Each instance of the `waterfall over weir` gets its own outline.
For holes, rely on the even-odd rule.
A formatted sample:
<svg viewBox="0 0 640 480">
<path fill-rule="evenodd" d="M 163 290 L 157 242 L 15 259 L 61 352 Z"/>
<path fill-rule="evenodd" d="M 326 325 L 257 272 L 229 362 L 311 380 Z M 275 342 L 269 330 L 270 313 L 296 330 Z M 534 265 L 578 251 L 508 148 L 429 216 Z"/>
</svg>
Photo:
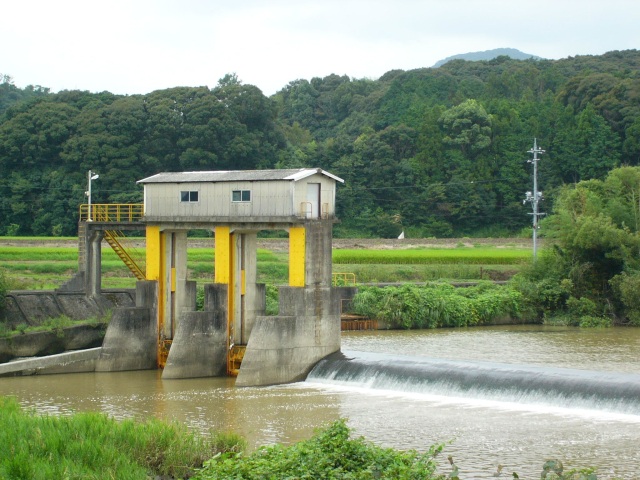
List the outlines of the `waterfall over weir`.
<svg viewBox="0 0 640 480">
<path fill-rule="evenodd" d="M 348 351 L 333 354 L 319 362 L 307 377 L 306 382 L 368 390 L 381 393 L 385 392 L 433 395 L 471 399 L 478 399 L 525 404 L 587 409 L 636 415 L 640 415 L 640 375 L 636 374 L 556 368 L 552 367 L 435 359 L 419 356 L 406 356 Z"/>
</svg>

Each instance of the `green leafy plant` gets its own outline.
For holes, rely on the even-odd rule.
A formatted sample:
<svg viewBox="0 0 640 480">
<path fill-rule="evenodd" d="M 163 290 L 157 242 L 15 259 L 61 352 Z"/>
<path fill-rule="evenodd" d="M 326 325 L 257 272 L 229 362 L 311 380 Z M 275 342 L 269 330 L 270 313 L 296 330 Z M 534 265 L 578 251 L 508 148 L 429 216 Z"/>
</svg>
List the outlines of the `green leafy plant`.
<svg viewBox="0 0 640 480">
<path fill-rule="evenodd" d="M 228 454 L 219 454 L 208 461 L 195 477 L 202 480 L 215 479 L 255 480 L 262 479 L 376 479 L 394 479 L 419 480 L 442 479 L 436 472 L 436 464 L 433 458 L 441 451 L 442 446 L 432 447 L 424 454 L 413 451 L 405 452 L 387 448 L 382 448 L 367 442 L 362 438 L 352 438 L 344 420 L 339 420 L 326 428 L 318 431 L 313 437 L 290 446 L 275 445 L 263 447 L 248 455 L 232 453 Z"/>
<path fill-rule="evenodd" d="M 277 286 L 266 284 L 266 315 L 277 315 L 279 312 L 279 292 Z"/>
<path fill-rule="evenodd" d="M 361 287 L 353 300 L 354 311 L 358 314 L 384 322 L 391 328 L 411 329 L 419 328 L 455 327 L 488 324 L 503 317 L 520 318 L 523 300 L 521 293 L 507 286 L 499 286 L 486 281 L 475 287 L 457 288 L 449 284 L 433 283 L 420 286 L 406 284 L 399 287 Z"/>
</svg>

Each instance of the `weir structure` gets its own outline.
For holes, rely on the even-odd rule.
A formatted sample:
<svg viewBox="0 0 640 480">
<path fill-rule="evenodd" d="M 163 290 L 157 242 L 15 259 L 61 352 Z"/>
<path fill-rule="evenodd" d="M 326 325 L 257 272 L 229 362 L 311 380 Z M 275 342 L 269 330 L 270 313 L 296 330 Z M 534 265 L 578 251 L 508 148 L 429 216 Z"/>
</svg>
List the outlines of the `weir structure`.
<svg viewBox="0 0 640 480">
<path fill-rule="evenodd" d="M 161 173 L 138 181 L 144 188 L 144 205 L 125 222 L 119 214 L 118 228 L 146 230 L 145 268 L 139 267 L 134 259 L 118 252 L 118 235 L 114 233 L 114 221 L 106 213 L 110 206 L 94 205 L 81 224 L 85 231 L 87 251 L 82 253 L 86 294 L 93 295 L 100 292 L 100 241 L 105 238 L 138 278 L 135 307 L 117 308 L 109 325 L 95 371 L 110 371 L 163 368 L 162 379 L 234 375 L 238 386 L 270 385 L 301 380 L 319 360 L 340 349 L 340 294 L 332 285 L 332 228 L 335 221 L 335 188 L 344 181 L 322 169 L 303 169 Z M 289 285 L 279 287 L 279 315 L 265 316 L 265 286 L 257 283 L 257 235 L 262 230 L 286 230 L 289 236 Z M 215 243 L 214 278 L 204 289 L 204 309 L 196 312 L 196 283 L 187 277 L 187 232 L 195 229 L 207 229 L 213 232 Z"/>
</svg>

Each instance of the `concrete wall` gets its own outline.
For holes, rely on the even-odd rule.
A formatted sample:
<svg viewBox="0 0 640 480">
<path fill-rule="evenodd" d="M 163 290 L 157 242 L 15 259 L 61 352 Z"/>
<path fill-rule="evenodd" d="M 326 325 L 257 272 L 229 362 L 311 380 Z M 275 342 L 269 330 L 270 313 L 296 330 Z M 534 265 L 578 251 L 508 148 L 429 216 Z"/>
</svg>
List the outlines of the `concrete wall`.
<svg viewBox="0 0 640 480">
<path fill-rule="evenodd" d="M 13 376 L 43 374 L 94 372 L 96 362 L 102 348 L 98 347 L 83 350 L 63 353 L 40 358 L 31 358 L 3 364 L 0 364 L 0 376 Z"/>
<path fill-rule="evenodd" d="M 63 315 L 75 320 L 80 320 L 103 315 L 106 311 L 121 307 L 134 305 L 135 291 L 131 289 L 123 289 L 121 290 L 104 290 L 100 296 L 87 296 L 82 292 L 73 292 L 58 290 L 24 291 L 10 291 L 6 297 L 6 307 L 3 320 L 11 329 L 15 329 L 18 325 L 23 324 L 31 326 L 38 326 L 48 319 L 59 317 Z"/>
<path fill-rule="evenodd" d="M 158 298 L 158 281 L 138 281 L 136 285 L 136 307 L 122 307 L 115 310 L 106 332 L 101 353 L 96 365 L 96 371 L 119 371 L 153 369 L 157 368 L 158 338 L 157 312 Z"/>
<path fill-rule="evenodd" d="M 332 221 L 310 220 L 304 222 L 305 234 L 305 247 L 304 252 L 305 274 L 304 287 L 280 287 L 279 315 L 275 317 L 258 317 L 252 329 L 236 383 L 239 386 L 253 386 L 286 383 L 303 380 L 316 363 L 327 355 L 340 349 L 340 297 L 331 286 L 332 276 Z"/>
<path fill-rule="evenodd" d="M 163 379 L 193 378 L 225 375 L 227 366 L 227 298 L 228 286 L 224 284 L 206 284 L 204 288 L 204 311 L 182 311 L 162 376 Z"/>
<path fill-rule="evenodd" d="M 327 355 L 340 349 L 340 321 L 338 297 L 331 288 L 310 288 L 280 287 L 280 316 L 258 317 L 254 326 L 236 382 L 236 386 L 255 386 L 288 383 L 303 380 L 316 363 Z"/>
<path fill-rule="evenodd" d="M 219 312 L 199 311 L 199 312 L 182 312 L 162 376 L 163 379 L 172 379 L 222 376 L 226 374 L 227 343 L 226 336 L 226 318 L 221 316 Z"/>
<path fill-rule="evenodd" d="M 153 369 L 157 368 L 157 326 L 156 319 L 151 317 L 149 308 L 143 307 L 133 307 L 129 308 L 120 308 L 115 311 L 107 330 L 96 366 L 96 372 L 106 372 Z"/>
<path fill-rule="evenodd" d="M 60 331 L 32 332 L 0 339 L 0 363 L 7 362 L 20 357 L 32 357 L 58 354 L 66 351 L 91 348 L 101 346 L 105 334 L 106 324 L 98 324 L 94 325 L 78 325 L 64 328 Z"/>
</svg>

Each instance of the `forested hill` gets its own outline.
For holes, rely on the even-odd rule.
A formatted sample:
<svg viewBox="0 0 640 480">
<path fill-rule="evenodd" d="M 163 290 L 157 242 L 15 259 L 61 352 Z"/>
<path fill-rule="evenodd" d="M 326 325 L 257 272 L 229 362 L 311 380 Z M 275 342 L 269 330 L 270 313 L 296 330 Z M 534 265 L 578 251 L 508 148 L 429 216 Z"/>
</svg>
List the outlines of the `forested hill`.
<svg viewBox="0 0 640 480">
<path fill-rule="evenodd" d="M 101 176 L 93 185 L 93 202 L 141 202 L 141 190 L 135 181 L 161 171 L 280 168 L 306 166 L 323 168 L 347 180 L 338 190 L 339 235 L 397 236 L 402 229 L 408 237 L 513 233 L 530 224 L 530 207 L 522 202 L 532 183 L 532 166 L 527 161 L 534 137 L 546 152 L 539 163 L 539 184 L 544 193 L 543 211 L 550 211 L 556 187 L 588 178 L 603 178 L 613 166 L 640 164 L 640 51 L 633 50 L 558 60 L 515 60 L 505 57 L 476 62 L 453 60 L 441 67 L 389 72 L 377 80 L 333 76 L 293 81 L 269 99 L 255 86 L 242 84 L 235 75 L 227 75 L 214 87 L 178 87 L 142 95 L 120 96 L 105 92 L 64 91 L 53 94 L 42 88 L 17 89 L 7 76 L 0 86 L 0 235 L 73 235 L 76 231 L 78 205 L 85 202 L 86 174 L 90 168 Z"/>
<path fill-rule="evenodd" d="M 541 59 L 541 57 L 525 53 L 513 48 L 499 48 L 490 50 L 464 53 L 451 56 L 436 62 L 432 67 L 439 67 L 452 60 L 459 59 L 470 61 L 483 61 L 491 60 L 499 56 L 508 56 L 513 59 L 521 60 L 532 59 Z"/>
</svg>

